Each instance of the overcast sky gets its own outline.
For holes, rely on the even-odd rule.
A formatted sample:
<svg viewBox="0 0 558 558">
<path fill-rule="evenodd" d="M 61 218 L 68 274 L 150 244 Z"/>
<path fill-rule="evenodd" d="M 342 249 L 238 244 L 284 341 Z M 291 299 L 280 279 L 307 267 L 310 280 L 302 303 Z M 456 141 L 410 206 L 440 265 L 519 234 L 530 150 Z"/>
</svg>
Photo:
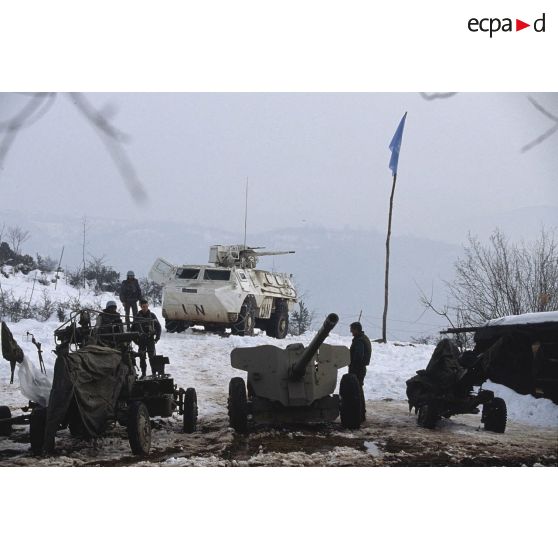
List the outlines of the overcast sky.
<svg viewBox="0 0 558 558">
<path fill-rule="evenodd" d="M 0 176 L 0 187 L 3 210 L 13 208 L 137 220 L 156 219 L 215 226 L 242 233 L 244 218 L 244 190 L 247 176 L 249 183 L 249 228 L 251 232 L 283 226 L 319 225 L 385 230 L 391 183 L 388 145 L 404 112 L 409 111 L 400 155 L 394 224 L 395 233 L 458 241 L 478 215 L 503 219 L 506 212 L 537 206 L 558 207 L 558 133 L 523 155 L 520 149 L 554 124 L 531 105 L 526 94 L 460 94 L 444 100 L 426 101 L 418 94 L 87 94 L 94 107 L 108 111 L 114 124 L 131 138 L 125 148 L 148 194 L 148 202 L 141 207 L 132 199 L 98 134 L 65 95 L 59 95 L 50 110 L 36 123 L 20 131 L 4 161 Z M 21 95 L 3 93 L 0 97 L 0 121 L 7 121 L 29 98 Z M 558 116 L 558 94 L 532 94 L 546 108 Z"/>
</svg>

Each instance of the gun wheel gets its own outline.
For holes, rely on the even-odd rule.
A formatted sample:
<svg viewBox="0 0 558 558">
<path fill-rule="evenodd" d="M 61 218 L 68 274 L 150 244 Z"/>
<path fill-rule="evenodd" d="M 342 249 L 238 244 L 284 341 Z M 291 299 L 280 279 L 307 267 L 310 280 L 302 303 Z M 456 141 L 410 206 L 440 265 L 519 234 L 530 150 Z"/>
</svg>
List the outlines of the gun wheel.
<svg viewBox="0 0 558 558">
<path fill-rule="evenodd" d="M 10 421 L 5 423 L 0 423 L 0 436 L 9 436 L 12 431 L 12 425 Z M 0 406 L 0 419 L 11 419 L 11 412 L 8 406 Z"/>
<path fill-rule="evenodd" d="M 481 421 L 484 423 L 484 430 L 500 433 L 504 433 L 506 428 L 507 418 L 507 409 L 505 401 L 501 398 L 494 398 L 493 400 L 483 405 Z"/>
<path fill-rule="evenodd" d="M 418 409 L 417 424 L 422 427 L 432 429 L 434 429 L 438 420 L 438 416 L 435 409 L 433 405 L 429 404 L 422 404 Z"/>
<path fill-rule="evenodd" d="M 188 388 L 185 393 L 184 397 L 183 420 L 183 431 L 186 433 L 192 433 L 196 430 L 198 414 L 197 395 L 194 388 Z"/>
<path fill-rule="evenodd" d="M 358 429 L 362 421 L 362 417 L 363 413 L 362 404 L 363 399 L 362 394 L 362 389 L 356 375 L 348 373 L 343 375 L 341 379 L 339 392 L 340 398 L 340 417 L 342 425 L 346 428 L 353 429 Z"/>
<path fill-rule="evenodd" d="M 135 401 L 130 404 L 127 428 L 130 446 L 133 454 L 138 455 L 148 455 L 151 445 L 151 424 L 149 414 L 147 408 L 143 402 Z"/>
<path fill-rule="evenodd" d="M 45 435 L 47 412 L 46 408 L 39 407 L 32 410 L 30 418 L 30 427 L 29 429 L 31 450 L 34 456 L 42 455 L 45 438 Z"/>
<path fill-rule="evenodd" d="M 246 388 L 244 380 L 239 377 L 231 378 L 229 385 L 228 412 L 230 426 L 238 432 L 243 433 L 247 431 L 248 423 L 248 410 Z"/>
</svg>

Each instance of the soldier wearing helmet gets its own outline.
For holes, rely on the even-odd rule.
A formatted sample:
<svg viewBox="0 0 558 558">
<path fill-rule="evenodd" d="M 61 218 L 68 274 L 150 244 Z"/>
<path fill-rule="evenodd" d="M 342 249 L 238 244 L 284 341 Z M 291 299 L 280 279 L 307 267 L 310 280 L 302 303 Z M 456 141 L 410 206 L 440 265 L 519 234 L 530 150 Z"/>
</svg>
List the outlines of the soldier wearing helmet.
<svg viewBox="0 0 558 558">
<path fill-rule="evenodd" d="M 137 303 L 142 297 L 141 289 L 133 271 L 128 271 L 126 280 L 122 281 L 120 292 L 120 299 L 124 307 L 125 313 L 125 319 L 128 332 L 130 329 L 130 309 L 132 312 L 132 316 L 136 315 L 138 311 Z"/>
<path fill-rule="evenodd" d="M 105 310 L 98 315 L 96 326 L 100 341 L 105 345 L 116 348 L 118 344 L 112 335 L 118 333 L 122 333 L 123 327 L 122 321 L 118 312 L 117 311 L 117 303 L 112 300 L 106 303 Z"/>
</svg>

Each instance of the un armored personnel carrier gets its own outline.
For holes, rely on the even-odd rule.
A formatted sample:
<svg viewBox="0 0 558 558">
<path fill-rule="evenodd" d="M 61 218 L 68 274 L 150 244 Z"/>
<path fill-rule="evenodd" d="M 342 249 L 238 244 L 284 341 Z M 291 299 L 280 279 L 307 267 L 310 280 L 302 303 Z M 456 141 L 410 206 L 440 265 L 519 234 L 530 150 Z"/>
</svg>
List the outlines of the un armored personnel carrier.
<svg viewBox="0 0 558 558">
<path fill-rule="evenodd" d="M 157 259 L 149 273 L 149 279 L 163 286 L 163 297 L 162 312 L 168 332 L 180 332 L 194 325 L 203 325 L 207 331 L 222 333 L 229 327 L 233 335 L 248 336 L 254 335 L 254 327 L 264 330 L 269 336 L 281 339 L 287 335 L 289 314 L 297 300 L 297 294 L 290 275 L 255 268 L 260 256 L 289 254 L 294 252 L 259 251 L 263 249 L 241 245 L 215 245 L 210 247 L 209 264 L 197 265 L 173 265 L 161 258 Z"/>
</svg>

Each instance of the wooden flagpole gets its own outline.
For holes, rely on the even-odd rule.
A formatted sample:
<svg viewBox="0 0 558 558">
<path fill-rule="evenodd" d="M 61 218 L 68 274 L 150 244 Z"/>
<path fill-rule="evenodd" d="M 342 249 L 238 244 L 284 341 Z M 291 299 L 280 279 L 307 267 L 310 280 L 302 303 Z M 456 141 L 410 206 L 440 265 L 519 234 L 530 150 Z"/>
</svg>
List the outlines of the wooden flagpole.
<svg viewBox="0 0 558 558">
<path fill-rule="evenodd" d="M 389 268 L 390 246 L 392 215 L 394 196 L 397 174 L 394 174 L 391 194 L 390 199 L 389 215 L 388 220 L 388 228 L 386 242 L 386 254 L 385 277 L 385 294 L 382 327 L 382 342 L 387 342 L 387 319 L 388 305 L 389 283 Z"/>
</svg>

